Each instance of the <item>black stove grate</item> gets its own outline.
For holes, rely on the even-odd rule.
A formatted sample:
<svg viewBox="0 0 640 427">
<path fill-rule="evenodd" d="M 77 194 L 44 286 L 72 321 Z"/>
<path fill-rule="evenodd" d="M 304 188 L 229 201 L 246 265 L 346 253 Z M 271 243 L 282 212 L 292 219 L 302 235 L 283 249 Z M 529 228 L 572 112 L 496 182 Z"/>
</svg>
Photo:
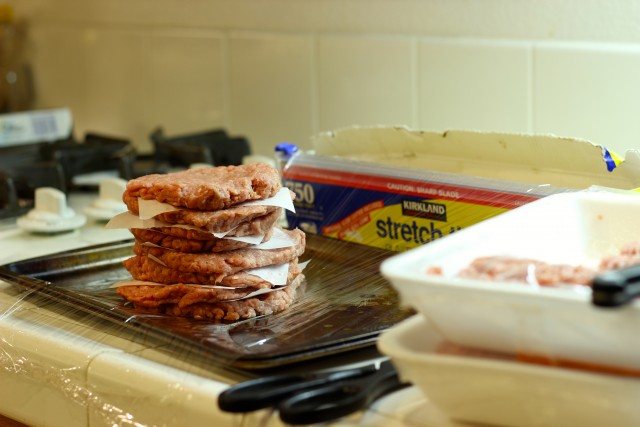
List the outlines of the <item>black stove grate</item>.
<svg viewBox="0 0 640 427">
<path fill-rule="evenodd" d="M 105 170 L 116 170 L 123 179 L 133 178 L 133 166 L 135 159 L 135 150 L 128 140 L 103 136 L 91 133 L 87 135 L 83 142 L 77 142 L 72 139 L 49 142 L 41 142 L 0 147 L 0 219 L 15 217 L 24 214 L 35 206 L 35 189 L 43 187 L 54 187 L 66 193 L 76 189 L 72 179 L 78 175 Z"/>
<path fill-rule="evenodd" d="M 46 155 L 46 142 L 5 147 L 0 148 L 0 219 L 8 218 L 20 215 L 25 213 L 34 206 L 34 193 L 36 188 L 47 186 L 57 188 L 63 191 L 67 191 L 62 166 Z"/>
<path fill-rule="evenodd" d="M 244 157 L 252 153 L 249 141 L 243 137 L 229 136 L 224 129 L 215 129 L 202 132 L 168 137 L 164 133 L 163 128 L 157 127 L 150 135 L 154 150 L 150 155 L 140 155 L 128 139 L 104 135 L 93 132 L 87 133 L 83 141 L 77 141 L 73 138 L 52 142 L 42 142 L 0 147 L 0 219 L 15 217 L 25 213 L 34 206 L 35 189 L 42 187 L 55 187 L 67 194 L 72 191 L 97 191 L 97 185 L 78 184 L 77 177 L 103 171 L 116 172 L 119 177 L 127 180 L 150 173 L 164 173 L 177 168 L 186 168 L 196 163 L 203 163 L 217 166 L 238 165 L 242 163 Z"/>
<path fill-rule="evenodd" d="M 163 172 L 171 168 L 180 167 L 186 167 L 194 163 L 205 163 L 217 166 L 240 165 L 244 157 L 251 154 L 251 144 L 245 137 L 237 137 L 231 136 L 222 128 L 175 136 L 166 136 L 162 128 L 158 127 L 149 136 L 154 148 L 153 156 L 157 172 Z"/>
</svg>

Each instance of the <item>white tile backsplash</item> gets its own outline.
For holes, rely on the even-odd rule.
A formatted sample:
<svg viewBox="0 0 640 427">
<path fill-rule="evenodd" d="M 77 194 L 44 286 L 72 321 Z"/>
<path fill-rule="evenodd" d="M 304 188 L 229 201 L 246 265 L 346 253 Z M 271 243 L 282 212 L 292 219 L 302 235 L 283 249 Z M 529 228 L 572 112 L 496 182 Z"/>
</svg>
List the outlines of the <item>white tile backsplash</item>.
<svg viewBox="0 0 640 427">
<path fill-rule="evenodd" d="M 144 62 L 141 54 L 145 51 L 142 43 L 143 33 L 132 31 L 120 31 L 97 29 L 87 29 L 83 35 L 83 59 L 82 68 L 86 85 L 83 92 L 85 97 L 84 108 L 73 108 L 76 135 L 80 138 L 88 131 L 127 136 L 133 131 L 128 116 L 133 115 L 144 121 L 144 110 L 140 108 L 143 94 L 141 82 L 143 81 L 140 71 Z M 139 139 L 138 143 L 142 146 L 146 141 Z M 121 47 L 128 46 L 127 50 Z"/>
<path fill-rule="evenodd" d="M 418 91 L 419 127 L 426 129 L 498 130 L 508 132 L 527 132 L 531 131 L 530 122 L 530 65 L 531 49 L 527 43 L 515 43 L 425 40 L 419 43 L 418 76 Z"/>
<path fill-rule="evenodd" d="M 221 128 L 225 125 L 226 110 L 225 93 L 226 75 L 225 71 L 226 59 L 224 46 L 225 40 L 219 32 L 160 32 L 143 35 L 140 67 L 140 71 L 136 73 L 137 87 L 130 88 L 135 94 L 131 99 L 132 104 L 136 105 L 137 115 L 141 115 L 148 131 L 154 126 L 162 126 L 168 136 Z"/>
<path fill-rule="evenodd" d="M 317 61 L 318 65 L 318 99 L 319 129 L 324 131 L 351 125 L 375 125 L 380 124 L 413 126 L 413 100 L 416 95 L 413 87 L 414 41 L 406 38 L 357 37 L 341 36 L 321 36 L 318 41 Z"/>
<path fill-rule="evenodd" d="M 254 153 L 273 156 L 273 147 L 280 142 L 287 141 L 295 142 L 306 148 L 312 131 L 312 91 L 313 39 L 307 35 L 294 35 L 235 33 L 229 37 L 229 101 L 230 107 L 229 128 L 232 133 L 244 135 L 250 140 Z"/>
<path fill-rule="evenodd" d="M 618 44 L 620 36 L 594 35 L 601 43 L 596 45 L 579 41 L 588 35 L 575 21 L 573 27 L 549 28 L 556 20 L 530 30 L 526 25 L 506 25 L 508 15 L 517 13 L 517 6 L 509 5 L 502 30 L 481 27 L 472 15 L 442 1 L 427 5 L 409 0 L 401 11 L 392 1 L 378 0 L 365 12 L 354 2 L 310 3 L 307 8 L 278 1 L 273 13 L 260 3 L 190 2 L 191 7 L 161 1 L 156 14 L 145 16 L 147 0 L 136 5 L 129 15 L 123 11 L 125 0 L 93 5 L 77 0 L 64 0 L 63 4 L 79 6 L 68 15 L 34 0 L 29 0 L 24 7 L 33 12 L 32 53 L 38 92 L 38 107 L 68 106 L 73 110 L 78 131 L 95 130 L 130 137 L 142 151 L 149 150 L 148 133 L 159 124 L 170 134 L 197 131 L 222 126 L 249 139 L 256 154 L 271 155 L 274 144 L 289 139 L 307 148 L 312 134 L 349 125 L 390 124 L 435 130 L 460 129 L 546 133 L 587 138 L 619 152 L 640 145 L 639 96 L 640 44 Z M 465 31 L 455 26 L 441 29 L 435 22 L 437 16 L 444 22 L 466 22 Z M 422 12 L 435 27 L 420 26 Z M 497 24 L 501 16 L 487 12 L 488 21 Z M 294 23 L 286 23 L 282 14 L 289 9 Z M 596 17 L 597 7 L 592 1 L 587 8 Z M 573 30 L 577 41 L 567 40 Z M 553 39 L 562 33 L 564 40 Z"/>
<path fill-rule="evenodd" d="M 36 104 L 39 108 L 53 108 L 69 106 L 73 111 L 75 120 L 82 122 L 89 119 L 82 114 L 87 108 L 90 99 L 88 95 L 87 61 L 86 32 L 78 29 L 62 27 L 37 27 L 30 30 L 31 43 L 29 52 L 34 72 Z"/>
<path fill-rule="evenodd" d="M 545 44 L 535 48 L 534 63 L 534 131 L 538 133 L 552 133 L 564 136 L 581 137 L 606 147 L 622 155 L 629 148 L 640 148 L 640 46 L 576 45 L 553 45 Z"/>
<path fill-rule="evenodd" d="M 38 106 L 43 108 L 68 107 L 72 109 L 76 136 L 81 139 L 86 131 L 95 131 L 130 138 L 141 151 L 152 150 L 148 135 L 153 128 L 161 124 L 168 135 L 204 130 L 225 125 L 225 70 L 224 39 L 220 33 L 195 31 L 149 31 L 95 28 L 55 28 L 34 30 L 34 67 L 36 75 L 36 89 Z"/>
</svg>

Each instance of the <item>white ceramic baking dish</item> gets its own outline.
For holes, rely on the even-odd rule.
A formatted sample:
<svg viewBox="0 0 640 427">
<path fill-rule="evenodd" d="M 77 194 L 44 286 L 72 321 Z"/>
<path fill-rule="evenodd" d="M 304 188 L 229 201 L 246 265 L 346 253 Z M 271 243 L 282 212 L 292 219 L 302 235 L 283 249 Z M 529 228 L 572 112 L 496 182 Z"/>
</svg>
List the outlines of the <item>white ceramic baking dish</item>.
<svg viewBox="0 0 640 427">
<path fill-rule="evenodd" d="M 378 346 L 381 352 L 389 356 L 403 380 L 410 381 L 420 389 L 430 401 L 453 420 L 499 426 L 520 427 L 635 427 L 640 425 L 640 383 L 638 379 L 523 363 L 505 358 L 480 357 L 464 355 L 464 351 L 457 351 L 456 355 L 439 353 L 443 339 L 422 315 L 418 314 L 388 330 L 379 337 Z"/>
<path fill-rule="evenodd" d="M 561 289 L 527 285 L 522 283 L 492 282 L 455 277 L 459 270 L 467 266 L 477 257 L 488 255 L 503 255 L 532 258 L 552 263 L 565 263 L 595 267 L 603 256 L 617 253 L 624 243 L 640 239 L 640 196 L 613 192 L 585 191 L 552 195 L 500 215 L 418 248 L 393 256 L 382 264 L 381 271 L 399 293 L 404 304 L 411 306 L 424 315 L 450 341 L 471 347 L 545 358 L 551 361 L 586 363 L 640 371 L 640 303 L 637 299 L 620 308 L 601 308 L 591 305 L 591 289 L 585 286 Z M 427 268 L 436 266 L 442 268 L 442 276 L 427 274 Z"/>
</svg>

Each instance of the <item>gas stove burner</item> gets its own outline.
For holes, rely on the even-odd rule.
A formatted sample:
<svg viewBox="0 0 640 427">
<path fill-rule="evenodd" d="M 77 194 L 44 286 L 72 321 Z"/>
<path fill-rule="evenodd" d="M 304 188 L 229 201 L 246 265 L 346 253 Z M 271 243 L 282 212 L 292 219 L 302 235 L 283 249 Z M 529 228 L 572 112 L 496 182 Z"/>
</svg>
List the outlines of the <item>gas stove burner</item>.
<svg viewBox="0 0 640 427">
<path fill-rule="evenodd" d="M 241 165 L 244 157 L 251 154 L 251 147 L 249 142 L 245 137 L 230 137 L 224 129 L 216 129 L 200 132 L 168 137 L 164 133 L 162 128 L 158 127 L 149 135 L 154 147 L 154 159 L 157 172 L 162 173 L 173 167 L 187 167 L 195 163 L 202 163 L 217 166 Z"/>
<path fill-rule="evenodd" d="M 49 161 L 37 161 L 30 164 L 8 166 L 3 164 L 0 174 L 0 218 L 5 219 L 19 216 L 27 212 L 34 207 L 35 201 L 35 189 L 43 187 L 50 187 L 65 191 L 66 187 L 62 168 L 59 164 Z"/>
<path fill-rule="evenodd" d="M 130 179 L 134 176 L 133 169 L 136 153 L 128 140 L 104 136 L 94 133 L 87 133 L 83 142 L 68 139 L 51 142 L 38 142 L 8 146 L 0 146 L 0 218 L 10 218 L 19 216 L 34 208 L 35 190 L 42 187 L 50 187 L 63 191 L 66 195 L 71 191 L 89 189 L 96 192 L 99 184 L 84 186 L 76 184 L 76 178 L 84 174 L 93 174 L 100 171 L 107 171 L 123 179 Z"/>
<path fill-rule="evenodd" d="M 55 161 L 48 159 L 44 153 L 45 143 L 36 143 L 0 147 L 0 218 L 11 218 L 25 213 L 34 206 L 34 192 L 36 188 L 45 186 L 59 189 L 65 191 L 66 187 L 62 168 Z"/>
<path fill-rule="evenodd" d="M 73 137 L 51 142 L 38 142 L 8 146 L 0 146 L 0 219 L 20 216 L 34 207 L 35 189 L 42 187 L 57 188 L 65 193 L 87 190 L 97 192 L 102 180 L 117 178 L 127 180 L 150 173 L 165 173 L 178 168 L 187 168 L 199 163 L 215 166 L 241 165 L 244 157 L 251 154 L 251 147 L 247 138 L 230 136 L 223 128 L 169 137 L 165 135 L 162 128 L 158 127 L 149 135 L 155 151 L 149 155 L 139 155 L 128 139 L 103 135 L 93 132 L 86 133 L 83 141 L 76 141 Z"/>
<path fill-rule="evenodd" d="M 133 169 L 136 157 L 136 152 L 129 140 L 121 138 L 106 136 L 93 133 L 87 133 L 83 142 L 78 142 L 71 140 L 60 141 L 47 145 L 45 157 L 50 158 L 60 163 L 64 172 L 67 187 L 71 190 L 78 189 L 88 189 L 94 191 L 98 189 L 99 183 L 88 180 L 82 180 L 78 177 L 90 174 L 106 173 L 127 180 L 134 177 Z"/>
</svg>

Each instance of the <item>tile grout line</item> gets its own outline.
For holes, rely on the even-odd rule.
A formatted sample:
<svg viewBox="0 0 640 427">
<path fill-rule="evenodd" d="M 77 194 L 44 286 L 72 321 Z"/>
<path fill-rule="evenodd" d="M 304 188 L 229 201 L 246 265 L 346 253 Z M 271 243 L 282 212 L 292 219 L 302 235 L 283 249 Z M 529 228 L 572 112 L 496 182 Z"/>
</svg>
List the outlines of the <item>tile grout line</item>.
<svg viewBox="0 0 640 427">
<path fill-rule="evenodd" d="M 535 45 L 531 42 L 528 46 L 529 53 L 527 56 L 529 63 L 527 69 L 528 71 L 527 76 L 528 82 L 527 86 L 528 92 L 528 105 L 527 124 L 528 132 L 532 135 L 535 131 L 535 117 L 537 109 L 536 105 L 537 101 L 535 93 Z"/>
<path fill-rule="evenodd" d="M 413 89 L 411 94 L 412 110 L 412 126 L 415 130 L 421 128 L 420 120 L 422 104 L 420 101 L 420 78 L 419 45 L 419 41 L 415 36 L 411 40 L 411 73 L 412 87 Z"/>
<path fill-rule="evenodd" d="M 311 52 L 310 77 L 311 89 L 310 87 L 311 118 L 310 122 L 312 135 L 319 134 L 320 112 L 319 75 L 318 44 L 319 42 L 317 33 L 311 33 Z"/>
<path fill-rule="evenodd" d="M 222 82 L 223 106 L 223 121 L 225 129 L 231 129 L 232 125 L 231 102 L 231 66 L 230 31 L 224 31 L 224 36 L 222 40 L 223 74 Z"/>
</svg>

